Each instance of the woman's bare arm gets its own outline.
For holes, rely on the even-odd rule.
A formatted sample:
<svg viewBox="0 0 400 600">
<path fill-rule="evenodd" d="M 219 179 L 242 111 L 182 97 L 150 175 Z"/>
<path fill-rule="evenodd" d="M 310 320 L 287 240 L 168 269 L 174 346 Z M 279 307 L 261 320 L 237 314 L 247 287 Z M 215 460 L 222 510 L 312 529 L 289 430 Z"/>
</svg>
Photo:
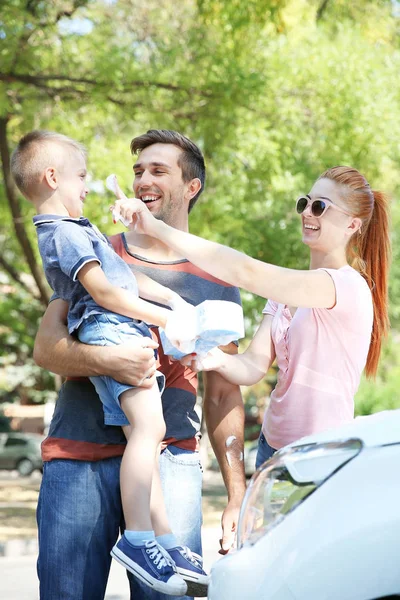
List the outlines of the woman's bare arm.
<svg viewBox="0 0 400 600">
<path fill-rule="evenodd" d="M 336 301 L 335 285 L 327 272 L 323 270 L 303 270 L 289 269 L 263 262 L 224 245 L 209 241 L 186 232 L 175 229 L 160 220 L 155 219 L 143 202 L 137 199 L 129 199 L 121 201 L 117 201 L 115 207 L 128 221 L 132 220 L 136 227 L 137 232 L 147 234 L 157 238 L 198 267 L 227 283 L 242 288 L 267 299 L 271 299 L 290 306 L 314 308 L 332 308 Z"/>
</svg>

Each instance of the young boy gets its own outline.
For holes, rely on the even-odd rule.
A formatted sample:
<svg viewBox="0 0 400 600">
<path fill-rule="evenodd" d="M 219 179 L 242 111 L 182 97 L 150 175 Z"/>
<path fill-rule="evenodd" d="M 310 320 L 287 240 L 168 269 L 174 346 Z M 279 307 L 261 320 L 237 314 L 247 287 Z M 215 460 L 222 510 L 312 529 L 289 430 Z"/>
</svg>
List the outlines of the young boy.
<svg viewBox="0 0 400 600">
<path fill-rule="evenodd" d="M 152 337 L 146 322 L 165 329 L 167 337 L 180 343 L 176 332 L 192 327 L 194 318 L 193 308 L 173 292 L 140 273 L 136 277 L 95 226 L 82 216 L 84 202 L 88 191 L 86 185 L 86 155 L 83 146 L 66 136 L 46 131 L 33 131 L 22 138 L 12 156 L 11 163 L 12 174 L 22 194 L 35 205 L 38 213 L 33 220 L 37 230 L 39 247 L 47 279 L 54 292 L 69 303 L 68 322 L 69 333 L 75 332 L 83 343 L 99 345 L 114 345 L 143 336 Z M 164 377 L 160 372 L 156 384 L 150 389 L 132 388 L 106 376 L 91 378 L 103 403 L 106 425 L 121 425 L 128 440 L 121 466 L 121 494 L 126 526 L 124 534 L 111 552 L 114 557 L 143 582 L 159 592 L 179 596 L 185 595 L 187 588 L 185 580 L 207 585 L 208 577 L 202 569 L 201 558 L 179 545 L 169 527 L 163 499 L 158 468 L 158 450 L 165 433 L 160 394 L 164 385 Z M 183 308 L 183 313 L 167 309 L 142 300 L 139 296 L 166 306 Z"/>
</svg>

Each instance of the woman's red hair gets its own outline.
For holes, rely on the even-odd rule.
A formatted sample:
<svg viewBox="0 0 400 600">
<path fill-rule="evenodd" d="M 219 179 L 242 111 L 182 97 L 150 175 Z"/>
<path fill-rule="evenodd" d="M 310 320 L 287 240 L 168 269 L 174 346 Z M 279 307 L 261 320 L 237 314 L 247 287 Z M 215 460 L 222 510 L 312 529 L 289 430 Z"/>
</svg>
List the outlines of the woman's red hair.
<svg viewBox="0 0 400 600">
<path fill-rule="evenodd" d="M 379 191 L 373 191 L 364 177 L 355 169 L 344 166 L 338 166 L 329 169 L 319 177 L 330 179 L 340 185 L 343 198 L 352 215 L 361 219 L 362 223 L 361 229 L 354 234 L 349 243 L 347 250 L 349 263 L 364 276 L 371 290 L 374 310 L 374 317 L 371 341 L 365 370 L 368 377 L 374 377 L 377 370 L 383 338 L 387 335 L 389 328 L 388 305 L 388 279 L 391 254 L 391 249 L 389 227 L 389 204 L 387 196 Z"/>
</svg>

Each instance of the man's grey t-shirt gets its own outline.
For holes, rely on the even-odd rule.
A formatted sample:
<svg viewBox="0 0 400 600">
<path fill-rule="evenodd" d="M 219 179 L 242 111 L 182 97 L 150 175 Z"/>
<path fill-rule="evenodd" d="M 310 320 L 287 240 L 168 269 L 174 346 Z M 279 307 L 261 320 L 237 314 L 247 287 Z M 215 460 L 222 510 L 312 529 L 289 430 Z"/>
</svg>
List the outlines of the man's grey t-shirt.
<svg viewBox="0 0 400 600">
<path fill-rule="evenodd" d="M 96 261 L 101 267 L 109 282 L 113 285 L 131 292 L 138 297 L 138 288 L 136 280 L 132 271 L 124 261 L 120 258 L 104 235 L 85 217 L 75 218 L 45 214 L 32 217 L 37 230 L 39 248 L 46 277 L 51 287 L 57 296 L 69 303 L 68 320 L 68 329 L 70 334 L 79 327 L 83 320 L 91 315 L 112 312 L 96 303 L 77 278 L 80 269 L 89 262 Z"/>
<path fill-rule="evenodd" d="M 122 455 L 125 447 L 126 440 L 121 428 L 104 425 L 102 405 L 91 383 L 86 380 L 66 381 L 58 398 L 48 437 L 42 444 L 43 460 L 66 459 L 95 461 Z M 239 290 L 209 275 L 185 259 L 174 261 L 154 261 L 131 253 L 124 234 L 114 235 L 110 240 L 117 254 L 134 270 L 142 272 L 159 283 L 173 290 L 193 305 L 197 305 L 206 300 L 222 300 L 240 303 Z M 161 372 L 166 376 L 166 387 L 162 396 L 163 412 L 167 429 L 165 443 L 195 450 L 200 428 L 200 421 L 195 409 L 197 390 L 197 375 L 178 361 L 173 361 L 164 354 L 161 344 L 158 350 Z"/>
</svg>

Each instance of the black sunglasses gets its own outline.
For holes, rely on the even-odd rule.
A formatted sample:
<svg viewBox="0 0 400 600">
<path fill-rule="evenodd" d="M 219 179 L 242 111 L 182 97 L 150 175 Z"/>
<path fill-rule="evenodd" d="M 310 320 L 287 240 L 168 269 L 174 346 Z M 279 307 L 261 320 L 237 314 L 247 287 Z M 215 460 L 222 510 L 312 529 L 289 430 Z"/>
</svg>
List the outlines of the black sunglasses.
<svg viewBox="0 0 400 600">
<path fill-rule="evenodd" d="M 312 215 L 317 218 L 321 218 L 325 213 L 330 206 L 345 214 L 351 217 L 350 213 L 349 213 L 335 204 L 327 198 L 321 199 L 323 198 L 312 200 L 307 196 L 301 196 L 296 202 L 296 210 L 298 214 L 302 214 L 310 204 Z"/>
</svg>

